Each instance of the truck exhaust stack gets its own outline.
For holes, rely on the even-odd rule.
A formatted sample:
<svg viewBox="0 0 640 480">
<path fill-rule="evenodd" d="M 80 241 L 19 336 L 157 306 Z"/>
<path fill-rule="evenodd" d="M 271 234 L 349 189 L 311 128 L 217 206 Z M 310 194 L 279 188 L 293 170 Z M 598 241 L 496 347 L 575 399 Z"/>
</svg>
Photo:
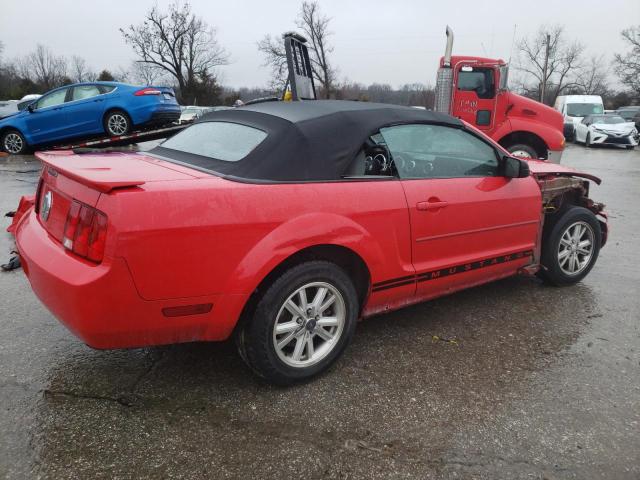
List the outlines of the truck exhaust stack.
<svg viewBox="0 0 640 480">
<path fill-rule="evenodd" d="M 442 66 L 438 70 L 436 82 L 435 103 L 435 111 L 445 113 L 450 113 L 453 79 L 453 70 L 451 67 L 451 61 L 454 36 L 453 32 L 448 25 L 446 29 L 447 42 Z"/>
<path fill-rule="evenodd" d="M 446 33 L 447 39 L 444 57 L 444 63 L 443 63 L 445 67 L 450 67 L 451 65 L 452 50 L 453 46 L 454 36 L 453 32 L 447 24 L 446 29 Z"/>
</svg>

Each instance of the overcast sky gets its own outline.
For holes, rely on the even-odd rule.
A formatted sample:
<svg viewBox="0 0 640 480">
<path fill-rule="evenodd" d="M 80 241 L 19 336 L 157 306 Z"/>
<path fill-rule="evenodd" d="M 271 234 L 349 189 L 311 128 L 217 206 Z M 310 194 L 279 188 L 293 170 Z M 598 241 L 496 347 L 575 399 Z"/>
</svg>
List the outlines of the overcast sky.
<svg viewBox="0 0 640 480">
<path fill-rule="evenodd" d="M 454 53 L 509 58 L 515 26 L 517 38 L 534 32 L 540 24 L 565 24 L 567 37 L 585 43 L 588 54 L 605 55 L 610 60 L 615 52 L 625 51 L 619 34 L 622 29 L 640 22 L 640 0 L 586 0 L 578 1 L 542 0 L 524 2 L 511 0 L 471 1 L 462 0 L 431 2 L 424 0 L 320 0 L 321 8 L 331 18 L 332 42 L 334 47 L 333 62 L 339 71 L 339 78 L 366 83 L 389 83 L 395 86 L 412 82 L 434 83 L 437 62 L 445 47 L 444 25 L 449 24 L 455 32 Z M 8 59 L 29 53 L 39 42 L 51 48 L 56 54 L 83 56 L 94 70 L 106 69 L 117 71 L 119 67 L 127 67 L 135 58 L 118 29 L 141 21 L 146 11 L 154 4 L 164 8 L 170 1 L 118 0 L 103 1 L 91 0 L 0 0 L 0 39 L 5 45 L 4 58 Z M 217 28 L 219 41 L 229 52 L 232 62 L 218 71 L 223 84 L 231 86 L 264 86 L 270 73 L 256 49 L 256 42 L 266 34 L 279 34 L 293 29 L 301 0 L 231 0 L 192 0 L 193 11 Z"/>
</svg>

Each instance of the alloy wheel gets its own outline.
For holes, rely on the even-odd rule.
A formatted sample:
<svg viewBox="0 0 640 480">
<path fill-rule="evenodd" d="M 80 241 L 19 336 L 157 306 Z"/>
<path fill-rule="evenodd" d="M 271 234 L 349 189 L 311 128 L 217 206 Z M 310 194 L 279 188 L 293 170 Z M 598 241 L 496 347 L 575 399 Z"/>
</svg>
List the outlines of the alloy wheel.
<svg viewBox="0 0 640 480">
<path fill-rule="evenodd" d="M 317 363 L 327 356 L 337 345 L 344 330 L 346 318 L 346 306 L 343 296 L 335 286 L 325 282 L 313 282 L 304 285 L 293 292 L 285 301 L 279 310 L 273 330 L 272 341 L 276 352 L 280 360 L 291 367 L 302 368 L 308 367 Z"/>
<path fill-rule="evenodd" d="M 11 154 L 17 154 L 21 152 L 24 146 L 24 142 L 21 136 L 17 133 L 11 132 L 6 135 L 4 139 L 4 147 L 7 152 Z"/>
<path fill-rule="evenodd" d="M 112 114 L 108 119 L 107 126 L 110 134 L 115 135 L 122 135 L 126 133 L 128 128 L 128 120 L 121 114 Z"/>
<path fill-rule="evenodd" d="M 524 150 L 516 150 L 512 152 L 511 153 L 510 151 L 511 155 L 522 158 L 533 158 L 531 154 L 528 152 Z"/>
<path fill-rule="evenodd" d="M 587 222 L 579 221 L 568 226 L 563 233 L 559 243 L 557 257 L 560 268 L 566 275 L 573 276 L 577 275 L 587 268 L 591 261 L 593 254 L 595 236 L 592 228 Z"/>
</svg>

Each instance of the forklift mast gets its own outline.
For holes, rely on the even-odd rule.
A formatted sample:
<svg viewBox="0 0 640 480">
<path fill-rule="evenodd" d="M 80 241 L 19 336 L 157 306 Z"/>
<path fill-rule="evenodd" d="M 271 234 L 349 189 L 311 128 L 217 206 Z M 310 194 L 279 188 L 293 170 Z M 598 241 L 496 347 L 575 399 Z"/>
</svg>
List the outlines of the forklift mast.
<svg viewBox="0 0 640 480">
<path fill-rule="evenodd" d="M 312 70 L 305 38 L 298 34 L 292 32 L 283 34 L 289 75 L 288 80 L 288 85 L 291 91 L 292 101 L 303 100 L 315 100 L 317 99 Z"/>
</svg>

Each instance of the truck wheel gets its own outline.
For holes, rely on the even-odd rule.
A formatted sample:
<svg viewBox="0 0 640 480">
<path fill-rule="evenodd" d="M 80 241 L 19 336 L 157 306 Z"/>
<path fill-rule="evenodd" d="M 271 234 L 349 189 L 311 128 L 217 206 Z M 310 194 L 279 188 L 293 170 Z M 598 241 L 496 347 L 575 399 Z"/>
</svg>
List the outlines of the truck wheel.
<svg viewBox="0 0 640 480">
<path fill-rule="evenodd" d="M 110 136 L 120 136 L 125 135 L 131 131 L 131 122 L 129 116 L 124 111 L 118 110 L 114 110 L 105 115 L 104 124 L 105 132 Z"/>
<path fill-rule="evenodd" d="M 29 147 L 26 140 L 22 134 L 17 130 L 7 130 L 2 136 L 1 144 L 4 151 L 10 154 L 23 154 L 27 153 Z"/>
<path fill-rule="evenodd" d="M 559 212 L 553 216 L 543 231 L 541 263 L 543 267 L 540 271 L 542 278 L 553 285 L 562 286 L 575 284 L 586 276 L 595 264 L 598 257 L 601 244 L 601 230 L 599 222 L 593 212 L 581 207 L 571 207 L 563 213 Z"/>
<path fill-rule="evenodd" d="M 524 144 L 516 144 L 508 147 L 507 149 L 512 155 L 523 158 L 528 158 L 535 159 L 539 158 L 538 154 L 534 148 L 528 145 Z"/>
<path fill-rule="evenodd" d="M 359 309 L 356 291 L 346 272 L 334 264 L 326 261 L 311 261 L 292 267 L 271 284 L 258 301 L 253 312 L 237 332 L 236 340 L 241 357 L 255 373 L 272 383 L 284 385 L 307 379 L 327 369 L 341 354 L 349 343 L 354 333 Z"/>
</svg>

